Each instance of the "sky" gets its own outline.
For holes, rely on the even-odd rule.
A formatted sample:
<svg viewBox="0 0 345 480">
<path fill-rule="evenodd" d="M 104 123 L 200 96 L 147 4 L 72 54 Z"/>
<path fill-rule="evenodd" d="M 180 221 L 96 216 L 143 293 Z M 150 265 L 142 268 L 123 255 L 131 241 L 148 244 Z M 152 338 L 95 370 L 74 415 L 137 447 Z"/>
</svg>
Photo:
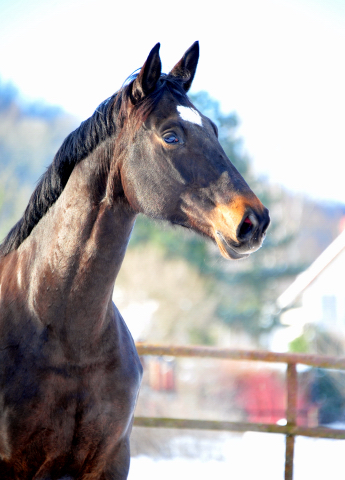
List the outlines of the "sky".
<svg viewBox="0 0 345 480">
<path fill-rule="evenodd" d="M 292 191 L 303 193 L 317 199 L 345 202 L 344 174 L 345 154 L 345 0 L 214 0 L 210 2 L 191 1 L 135 0 L 123 2 L 112 0 L 0 0 L 0 80 L 12 82 L 25 97 L 59 105 L 82 120 L 91 115 L 99 103 L 119 89 L 126 78 L 144 63 L 151 48 L 160 41 L 163 71 L 168 72 L 196 39 L 200 42 L 200 60 L 191 92 L 206 90 L 219 102 L 224 113 L 235 111 L 240 119 L 238 135 L 244 139 L 244 148 L 251 159 L 256 172 Z"/>
</svg>

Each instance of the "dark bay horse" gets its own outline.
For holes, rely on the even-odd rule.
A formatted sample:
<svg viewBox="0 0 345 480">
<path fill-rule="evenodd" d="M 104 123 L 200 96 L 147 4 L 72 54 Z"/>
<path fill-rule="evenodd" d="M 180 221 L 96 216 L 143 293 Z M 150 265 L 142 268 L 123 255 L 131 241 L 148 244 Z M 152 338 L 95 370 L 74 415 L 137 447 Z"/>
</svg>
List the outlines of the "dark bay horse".
<svg viewBox="0 0 345 480">
<path fill-rule="evenodd" d="M 120 314 L 112 302 L 114 284 L 123 260 L 136 216 L 140 213 L 194 230 L 216 242 L 224 257 L 234 259 L 246 257 L 260 247 L 269 223 L 268 212 L 229 161 L 218 141 L 216 126 L 193 106 L 186 95 L 194 77 L 199 55 L 199 47 L 196 41 L 168 75 L 162 75 L 158 44 L 153 48 L 140 72 L 115 94 L 99 106 L 93 115 L 67 137 L 34 192 L 23 216 L 10 232 L 0 248 L 0 480 L 72 480 L 123 480 L 127 478 L 129 466 L 129 437 L 142 369 L 132 338 Z"/>
</svg>

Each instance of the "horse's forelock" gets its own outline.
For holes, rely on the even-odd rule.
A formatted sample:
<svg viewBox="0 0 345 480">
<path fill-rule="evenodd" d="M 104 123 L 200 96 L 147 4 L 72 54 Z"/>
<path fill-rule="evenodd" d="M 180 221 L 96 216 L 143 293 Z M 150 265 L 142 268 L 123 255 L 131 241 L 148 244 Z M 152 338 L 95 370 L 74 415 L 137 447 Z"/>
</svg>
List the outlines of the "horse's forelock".
<svg viewBox="0 0 345 480">
<path fill-rule="evenodd" d="M 125 83 L 119 94 L 120 103 L 118 120 L 120 128 L 125 127 L 126 138 L 127 137 L 133 138 L 136 132 L 156 107 L 166 91 L 168 91 L 180 101 L 189 102 L 180 80 L 168 74 L 162 74 L 156 86 L 155 90 L 142 100 L 136 104 L 132 104 L 131 91 L 134 82 L 137 77 L 136 73 L 130 76 Z"/>
</svg>

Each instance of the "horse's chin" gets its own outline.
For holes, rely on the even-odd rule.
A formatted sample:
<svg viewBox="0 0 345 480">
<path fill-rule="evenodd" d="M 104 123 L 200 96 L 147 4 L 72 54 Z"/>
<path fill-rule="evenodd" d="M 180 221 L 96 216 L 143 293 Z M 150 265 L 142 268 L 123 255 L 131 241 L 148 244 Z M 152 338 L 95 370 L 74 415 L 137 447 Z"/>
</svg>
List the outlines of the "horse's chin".
<svg viewBox="0 0 345 480">
<path fill-rule="evenodd" d="M 244 259 L 249 257 L 250 253 L 246 252 L 245 253 L 241 253 L 237 251 L 229 244 L 224 237 L 220 232 L 216 232 L 215 239 L 218 247 L 222 256 L 228 260 L 239 260 Z"/>
</svg>

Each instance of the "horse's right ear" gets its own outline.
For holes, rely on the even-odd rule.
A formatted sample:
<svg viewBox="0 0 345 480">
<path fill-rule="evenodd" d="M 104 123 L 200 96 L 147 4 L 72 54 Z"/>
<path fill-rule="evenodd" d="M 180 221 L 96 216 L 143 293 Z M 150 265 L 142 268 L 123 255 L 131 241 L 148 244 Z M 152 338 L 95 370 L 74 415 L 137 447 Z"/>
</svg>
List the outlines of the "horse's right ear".
<svg viewBox="0 0 345 480">
<path fill-rule="evenodd" d="M 131 93 L 131 100 L 133 104 L 136 104 L 142 100 L 146 96 L 154 90 L 159 79 L 161 74 L 161 62 L 159 54 L 160 44 L 161 43 L 157 43 L 153 48 L 150 53 L 145 63 L 141 69 L 137 77 L 133 83 Z"/>
<path fill-rule="evenodd" d="M 182 82 L 184 89 L 187 93 L 190 88 L 195 75 L 199 57 L 199 43 L 197 40 L 186 52 L 179 62 L 173 68 L 169 74 L 180 79 Z"/>
</svg>

